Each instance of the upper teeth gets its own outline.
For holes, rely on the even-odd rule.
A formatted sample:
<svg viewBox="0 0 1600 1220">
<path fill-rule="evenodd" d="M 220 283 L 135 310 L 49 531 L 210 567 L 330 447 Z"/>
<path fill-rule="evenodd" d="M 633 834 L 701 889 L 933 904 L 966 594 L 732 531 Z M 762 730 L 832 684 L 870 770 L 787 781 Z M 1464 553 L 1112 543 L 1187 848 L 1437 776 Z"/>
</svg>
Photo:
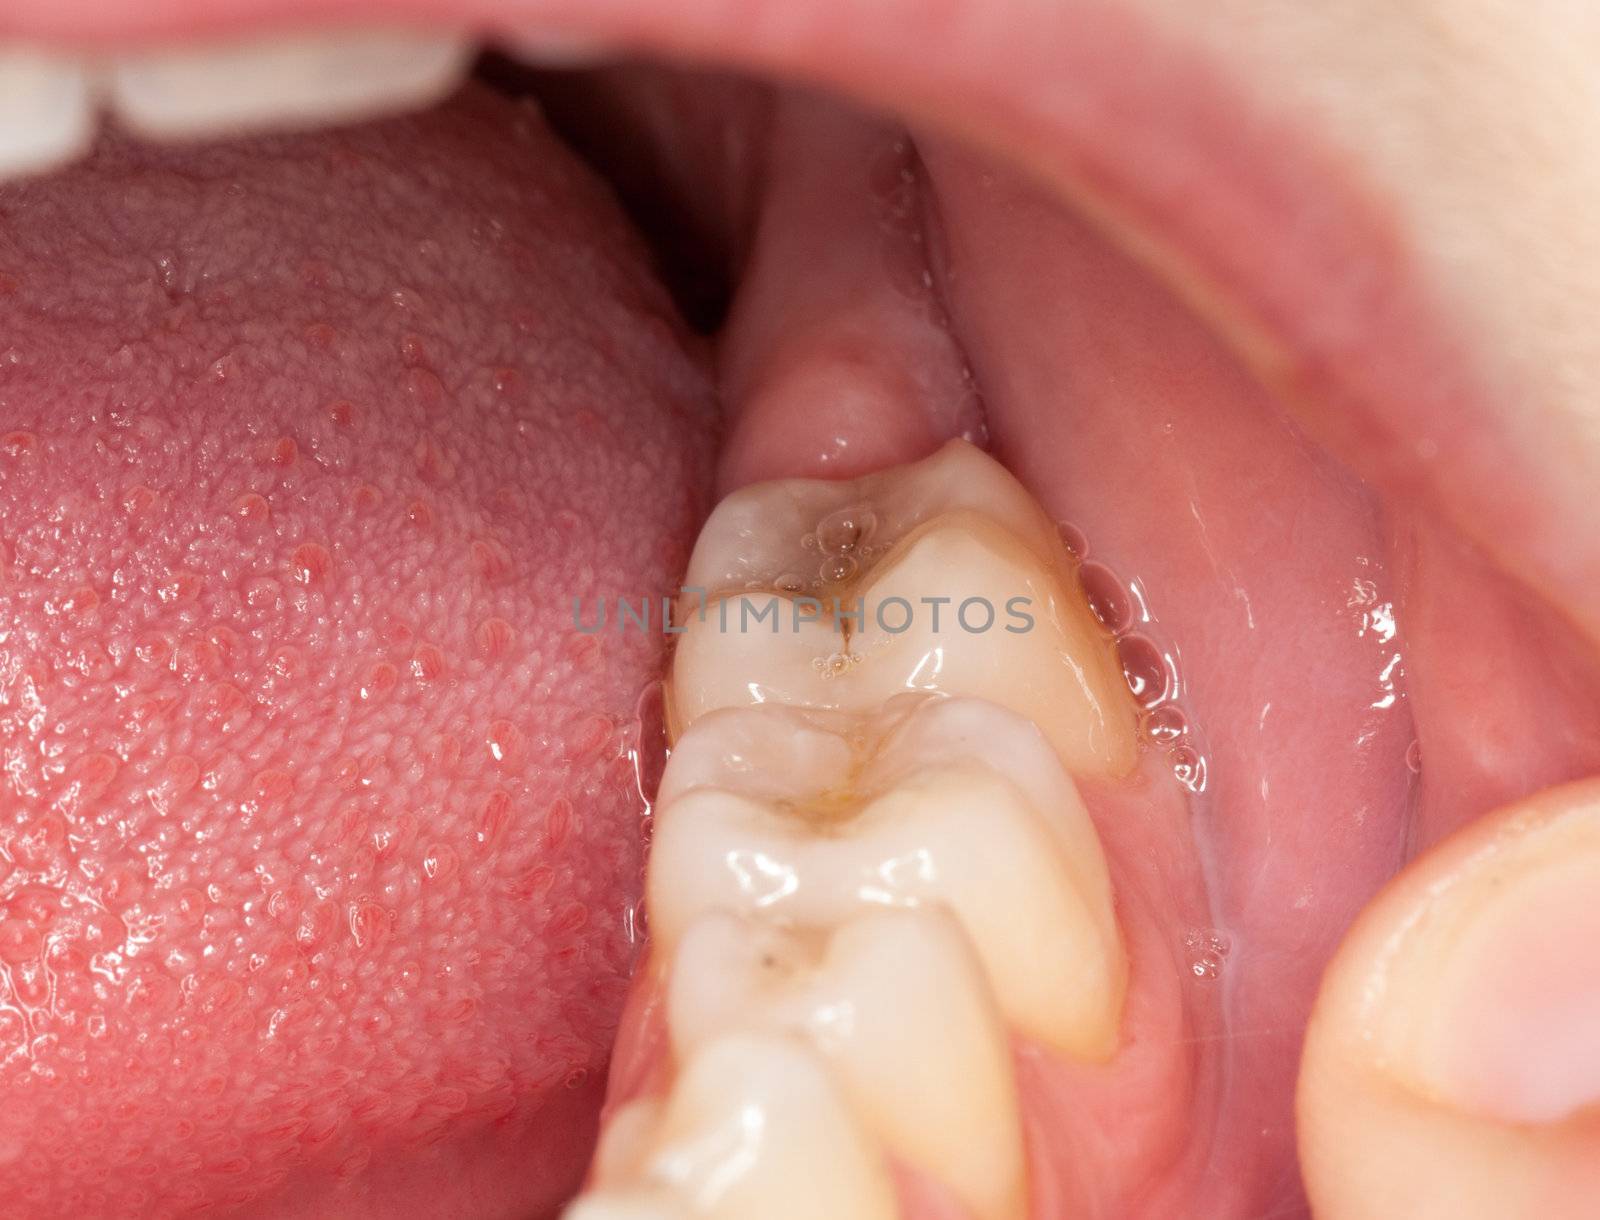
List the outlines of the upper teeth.
<svg viewBox="0 0 1600 1220">
<path fill-rule="evenodd" d="M 107 76 L 109 96 L 118 115 L 135 130 L 155 136 L 185 136 L 287 123 L 347 120 L 432 101 L 446 94 L 464 77 L 473 48 L 467 40 L 397 31 L 370 31 L 254 41 L 200 50 L 169 50 L 128 57 L 110 67 Z"/>
<path fill-rule="evenodd" d="M 90 99 L 90 77 L 85 65 L 70 59 L 53 57 L 21 51 L 0 52 L 0 176 L 44 168 L 77 155 L 86 148 L 93 132 L 93 109 Z"/>
<path fill-rule="evenodd" d="M 189 136 L 240 132 L 281 125 L 352 120 L 432 102 L 453 90 L 469 68 L 474 43 L 462 37 L 376 29 L 291 37 L 277 36 L 218 45 L 164 49 L 100 60 L 42 55 L 26 51 L 0 52 L 0 177 L 47 169 L 83 155 L 94 136 L 94 116 L 102 102 L 134 130 L 153 136 Z"/>
</svg>

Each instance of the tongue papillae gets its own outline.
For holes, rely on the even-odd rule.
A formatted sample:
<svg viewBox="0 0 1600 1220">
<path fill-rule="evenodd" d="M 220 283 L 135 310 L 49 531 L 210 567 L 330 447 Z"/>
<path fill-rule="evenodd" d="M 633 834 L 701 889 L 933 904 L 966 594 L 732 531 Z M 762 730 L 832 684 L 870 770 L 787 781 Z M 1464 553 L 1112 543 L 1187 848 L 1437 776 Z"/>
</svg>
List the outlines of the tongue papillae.
<svg viewBox="0 0 1600 1220">
<path fill-rule="evenodd" d="M 660 636 L 598 639 L 571 631 L 572 602 L 672 587 L 706 503 L 713 417 L 707 376 L 602 188 L 576 168 L 530 111 L 478 94 L 435 115 L 352 132 L 182 153 L 111 143 L 86 167 L 4 192 L 0 478 L 0 947 L 0 1153 L 9 1215 L 152 1215 L 257 1202 L 273 1215 L 531 1215 L 553 1208 L 581 1175 L 631 952 L 627 896 L 639 886 L 641 797 L 630 750 L 650 749 L 648 686 L 658 669 Z"/>
<path fill-rule="evenodd" d="M 1138 931 L 1166 992 L 1134 1091 L 1093 1080 L 1043 1113 L 1041 1138 L 1085 1151 L 1059 1196 L 1104 1214 L 1248 1216 L 1297 1206 L 1289 1112 L 1294 1056 L 1318 969 L 1356 907 L 1418 842 L 1511 793 L 1596 767 L 1584 737 L 1540 734 L 1540 722 L 1593 723 L 1592 682 L 1575 643 L 1446 528 L 1375 496 L 1299 434 L 1207 329 L 1153 280 L 1041 193 L 931 137 L 918 164 L 901 132 L 804 101 L 779 108 L 755 221 L 725 242 L 751 251 L 715 367 L 731 423 L 713 474 L 713 375 L 605 194 L 525 109 L 476 93 L 433 115 L 354 131 L 182 153 L 109 145 L 86 168 L 4 193 L 0 275 L 0 703 L 4 1092 L 0 1161 L 39 1215 L 249 1204 L 261 1215 L 534 1215 L 553 1207 L 581 1176 L 634 951 L 629 914 L 640 890 L 639 780 L 629 751 L 649 753 L 659 634 L 575 631 L 571 605 L 671 591 L 713 487 L 787 474 L 848 473 L 922 456 L 951 434 L 975 435 L 981 393 L 994 449 L 1124 582 L 1137 579 L 1178 669 L 1208 778 L 1196 797 L 1169 783 L 1100 827 L 1119 883 L 1161 899 Z M 1470 587 L 1499 665 L 1460 645 L 1452 608 Z M 1418 786 L 1406 761 L 1413 739 L 1466 783 Z M 1488 675 L 1509 697 L 1465 716 L 1460 694 Z M 1483 741 L 1527 737 L 1541 750 L 1488 754 Z M 1082 1113 L 1138 1135 L 1105 1143 Z"/>
</svg>

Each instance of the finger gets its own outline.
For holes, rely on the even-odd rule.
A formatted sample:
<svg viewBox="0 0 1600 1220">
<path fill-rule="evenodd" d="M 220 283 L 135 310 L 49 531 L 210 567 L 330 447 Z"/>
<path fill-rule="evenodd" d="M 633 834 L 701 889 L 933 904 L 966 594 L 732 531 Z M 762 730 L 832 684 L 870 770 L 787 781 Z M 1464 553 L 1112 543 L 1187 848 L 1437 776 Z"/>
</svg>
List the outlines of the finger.
<svg viewBox="0 0 1600 1220">
<path fill-rule="evenodd" d="M 1318 1220 L 1572 1218 L 1592 1216 L 1600 1193 L 1600 779 L 1544 791 L 1494 813 L 1425 854 L 1371 903 L 1330 964 L 1309 1028 L 1298 1089 L 1299 1141 L 1305 1179 Z"/>
</svg>

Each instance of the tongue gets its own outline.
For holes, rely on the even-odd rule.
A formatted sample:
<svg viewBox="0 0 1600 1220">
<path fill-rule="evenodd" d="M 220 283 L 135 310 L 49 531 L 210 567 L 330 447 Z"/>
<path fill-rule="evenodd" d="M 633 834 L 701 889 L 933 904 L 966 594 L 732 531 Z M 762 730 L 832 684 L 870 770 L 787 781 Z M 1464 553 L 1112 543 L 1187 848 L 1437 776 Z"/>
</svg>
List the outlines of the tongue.
<svg viewBox="0 0 1600 1220">
<path fill-rule="evenodd" d="M 574 632 L 571 603 L 671 588 L 709 485 L 711 402 L 706 375 L 608 198 L 565 156 L 531 110 L 473 93 L 439 113 L 356 131 L 178 153 L 109 144 L 69 175 L 0 192 L 0 368 L 0 976 L 0 1155 L 13 1205 L 32 1215 L 153 1214 L 274 1197 L 278 1214 L 527 1216 L 551 1209 L 579 1177 L 633 942 L 622 912 L 642 866 L 635 756 L 651 747 L 646 687 L 659 666 L 659 635 Z"/>
</svg>

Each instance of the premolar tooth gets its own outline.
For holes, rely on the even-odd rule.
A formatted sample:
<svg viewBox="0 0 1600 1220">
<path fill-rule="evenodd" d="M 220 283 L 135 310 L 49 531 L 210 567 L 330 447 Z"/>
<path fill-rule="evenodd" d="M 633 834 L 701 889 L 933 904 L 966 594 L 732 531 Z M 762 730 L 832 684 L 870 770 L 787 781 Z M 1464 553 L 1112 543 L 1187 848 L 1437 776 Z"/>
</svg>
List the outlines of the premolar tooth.
<svg viewBox="0 0 1600 1220">
<path fill-rule="evenodd" d="M 792 1039 L 778 1035 L 736 1034 L 707 1041 L 688 1056 L 665 1101 L 633 1102 L 618 1118 L 643 1105 L 642 1119 L 627 1121 L 629 1149 L 604 1154 L 597 1161 L 596 1191 L 567 1212 L 568 1220 L 614 1220 L 685 1215 L 711 1220 L 809 1220 L 822 1215 L 834 1220 L 895 1220 L 895 1195 L 883 1156 L 814 1052 Z"/>
<path fill-rule="evenodd" d="M 95 120 L 90 76 L 83 64 L 72 58 L 51 56 L 20 49 L 0 49 L 0 177 L 11 177 L 43 170 L 65 163 L 85 152 L 94 134 Z"/>
<path fill-rule="evenodd" d="M 1137 726 L 1114 650 L 1070 578 L 1070 562 L 1053 527 L 1009 473 L 971 447 L 956 442 L 922 464 L 847 484 L 796 481 L 764 485 L 735 494 L 718 507 L 697 545 L 686 586 L 707 591 L 706 604 L 685 600 L 670 687 L 669 722 L 675 734 L 715 708 L 766 702 L 867 712 L 906 689 L 977 695 L 1013 708 L 1038 723 L 1073 772 L 1126 774 L 1137 756 Z M 808 558 L 820 586 L 799 565 L 801 520 L 815 539 Z M 765 537 L 788 533 L 787 543 L 768 545 Z"/>
<path fill-rule="evenodd" d="M 157 137 L 185 137 L 290 125 L 349 121 L 430 103 L 445 96 L 465 77 L 474 48 L 463 38 L 398 30 L 372 30 L 293 37 L 280 36 L 214 46 L 161 50 L 123 57 L 109 69 L 110 97 L 121 119 L 140 133 Z"/>
<path fill-rule="evenodd" d="M 1002 1011 L 1019 1029 L 1045 1044 L 1081 1058 L 1103 1060 L 1115 1050 L 1127 972 L 1103 852 L 1082 800 L 1038 729 L 1017 714 L 980 700 L 908 696 L 871 717 L 771 706 L 724 710 L 701 718 L 677 744 L 661 783 L 648 888 L 651 924 L 666 961 L 693 919 L 715 909 L 756 914 L 781 925 L 826 931 L 866 908 L 944 906 L 954 914 L 977 951 Z"/>
<path fill-rule="evenodd" d="M 804 1036 L 828 1059 L 858 1115 L 899 1158 L 950 1187 L 979 1220 L 1014 1220 L 1025 1211 L 1022 1136 L 1006 1033 L 982 973 L 960 928 L 944 912 L 880 910 L 859 915 L 827 935 L 804 935 L 728 914 L 707 915 L 688 929 L 673 959 L 667 1022 L 679 1058 L 712 1038 L 743 1028 L 786 1031 Z"/>
</svg>

